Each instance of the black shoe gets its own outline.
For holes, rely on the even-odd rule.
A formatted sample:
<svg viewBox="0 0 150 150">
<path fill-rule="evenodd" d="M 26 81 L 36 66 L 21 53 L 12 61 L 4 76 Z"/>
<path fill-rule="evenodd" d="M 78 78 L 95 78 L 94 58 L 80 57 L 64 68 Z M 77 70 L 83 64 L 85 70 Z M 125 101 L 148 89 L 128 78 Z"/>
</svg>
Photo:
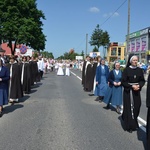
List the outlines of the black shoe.
<svg viewBox="0 0 150 150">
<path fill-rule="evenodd" d="M 118 108 L 116 108 L 116 112 L 119 114 L 121 114 L 120 109 Z"/>
<path fill-rule="evenodd" d="M 103 107 L 103 108 L 108 110 L 109 109 L 110 109 L 109 103 L 107 106 Z"/>
<path fill-rule="evenodd" d="M 94 96 L 94 94 L 87 94 L 90 96 Z"/>
<path fill-rule="evenodd" d="M 95 101 L 99 101 L 99 97 L 98 96 L 95 100 Z"/>
<path fill-rule="evenodd" d="M 4 116 L 3 115 L 2 110 L 0 113 L 0 117 Z"/>
<path fill-rule="evenodd" d="M 10 101 L 8 102 L 12 105 L 14 105 L 14 101 Z"/>
<path fill-rule="evenodd" d="M 130 132 L 128 133 L 132 133 L 132 129 L 130 129 L 126 131 Z"/>
<path fill-rule="evenodd" d="M 102 100 L 99 100 L 99 103 L 102 103 Z"/>
</svg>

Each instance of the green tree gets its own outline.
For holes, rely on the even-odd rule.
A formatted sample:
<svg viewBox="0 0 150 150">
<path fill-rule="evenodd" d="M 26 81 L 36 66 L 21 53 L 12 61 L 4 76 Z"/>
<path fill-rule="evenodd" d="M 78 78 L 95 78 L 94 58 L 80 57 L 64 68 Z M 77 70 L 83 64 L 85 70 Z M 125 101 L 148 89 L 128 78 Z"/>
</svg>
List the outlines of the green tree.
<svg viewBox="0 0 150 150">
<path fill-rule="evenodd" d="M 65 52 L 64 55 L 64 59 L 69 59 L 69 53 Z"/>
<path fill-rule="evenodd" d="M 97 46 L 98 50 L 98 52 L 101 45 L 102 47 L 102 43 L 103 29 L 102 31 L 99 27 L 99 24 L 98 24 L 92 34 L 90 42 L 89 42 L 91 46 Z"/>
<path fill-rule="evenodd" d="M 43 57 L 48 58 L 52 58 L 53 59 L 54 58 L 53 53 L 46 51 L 42 51 L 44 52 L 39 52 L 41 53 Z"/>
<path fill-rule="evenodd" d="M 77 53 L 72 53 L 71 55 L 70 53 L 69 59 L 71 60 L 75 60 L 77 55 L 78 56 L 80 55 Z"/>
<path fill-rule="evenodd" d="M 15 53 L 15 49 L 17 44 L 24 44 L 27 46 L 29 46 L 35 50 L 39 51 L 45 49 L 45 44 L 46 38 L 44 34 L 43 35 L 43 30 L 42 25 L 43 27 L 42 19 L 45 19 L 45 17 L 42 11 L 37 9 L 37 7 L 36 0 L 25 0 L 27 1 L 19 0 L 0 0 L 0 31 L 1 39 L 5 42 L 7 42 L 10 48 L 13 55 Z M 13 46 L 14 43 L 14 48 Z"/>
<path fill-rule="evenodd" d="M 106 31 L 105 32 L 104 31 L 102 35 L 102 39 L 103 53 L 105 59 L 106 51 L 107 47 L 108 48 L 110 41 L 110 37 L 107 31 Z"/>
<path fill-rule="evenodd" d="M 84 51 L 82 49 L 81 56 L 85 57 L 84 56 Z"/>
<path fill-rule="evenodd" d="M 95 46 L 93 50 L 93 52 L 98 52 L 99 51 L 97 47 Z"/>
</svg>

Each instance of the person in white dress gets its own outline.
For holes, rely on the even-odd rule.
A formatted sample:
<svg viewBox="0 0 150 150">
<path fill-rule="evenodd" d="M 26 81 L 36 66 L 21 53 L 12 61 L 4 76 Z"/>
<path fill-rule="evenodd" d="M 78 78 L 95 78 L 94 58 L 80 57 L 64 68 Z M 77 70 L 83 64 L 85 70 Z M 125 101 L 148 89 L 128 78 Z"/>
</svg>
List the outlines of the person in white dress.
<svg viewBox="0 0 150 150">
<path fill-rule="evenodd" d="M 59 68 L 58 64 L 60 64 L 56 61 L 54 65 L 55 67 L 55 72 L 58 72 L 58 66 Z"/>
<path fill-rule="evenodd" d="M 58 65 L 58 69 L 57 74 L 59 76 L 63 76 L 64 75 L 63 68 L 63 63 L 61 61 Z"/>
<path fill-rule="evenodd" d="M 68 62 L 66 62 L 66 67 L 65 74 L 66 76 L 70 76 L 70 63 Z"/>
</svg>

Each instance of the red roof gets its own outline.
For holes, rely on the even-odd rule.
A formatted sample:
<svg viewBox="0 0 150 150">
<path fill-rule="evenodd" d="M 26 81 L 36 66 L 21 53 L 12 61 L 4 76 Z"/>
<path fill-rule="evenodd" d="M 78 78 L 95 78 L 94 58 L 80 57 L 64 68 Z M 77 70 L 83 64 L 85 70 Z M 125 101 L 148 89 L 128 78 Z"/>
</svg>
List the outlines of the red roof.
<svg viewBox="0 0 150 150">
<path fill-rule="evenodd" d="M 6 45 L 9 43 L 2 43 L 1 46 L 2 49 L 5 50 L 4 56 L 5 55 L 11 55 L 11 49 Z M 16 48 L 20 48 L 21 46 L 22 45 L 17 45 Z M 14 44 L 12 45 L 13 47 L 14 49 Z"/>
</svg>

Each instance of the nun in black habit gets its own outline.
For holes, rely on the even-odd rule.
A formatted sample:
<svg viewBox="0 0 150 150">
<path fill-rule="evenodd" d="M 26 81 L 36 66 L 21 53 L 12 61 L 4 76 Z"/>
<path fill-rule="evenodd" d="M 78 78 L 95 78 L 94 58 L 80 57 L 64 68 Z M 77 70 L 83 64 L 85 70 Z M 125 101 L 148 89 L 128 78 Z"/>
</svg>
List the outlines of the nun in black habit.
<svg viewBox="0 0 150 150">
<path fill-rule="evenodd" d="M 125 130 L 131 133 L 133 131 L 137 130 L 139 127 L 137 118 L 138 118 L 140 112 L 141 102 L 141 93 L 140 95 L 141 90 L 145 83 L 144 75 L 142 69 L 138 67 L 137 68 L 138 58 L 134 54 L 130 54 L 129 56 L 127 65 L 123 72 L 122 77 L 122 86 L 124 87 L 123 96 L 123 108 L 122 119 L 124 123 L 125 127 Z"/>
<path fill-rule="evenodd" d="M 86 56 L 86 60 L 84 60 L 82 70 L 82 82 L 81 82 L 83 86 L 84 91 L 85 89 L 85 76 L 86 74 L 85 73 L 87 60 L 88 62 L 90 58 L 88 57 L 90 56 Z"/>
<path fill-rule="evenodd" d="M 147 84 L 146 100 L 146 105 L 148 109 L 147 112 L 147 123 L 146 130 L 147 144 L 147 149 L 149 150 L 150 148 L 150 75 L 149 73 Z"/>
<path fill-rule="evenodd" d="M 8 66 L 5 66 L 9 69 L 10 75 L 9 90 L 9 102 L 11 103 L 18 102 L 18 99 L 22 97 L 23 97 L 23 90 L 21 82 L 21 73 L 20 64 L 19 66 L 15 59 L 15 56 L 10 56 L 10 63 L 6 65 Z"/>
<path fill-rule="evenodd" d="M 93 58 L 90 58 L 90 60 L 87 66 L 85 78 L 85 87 L 86 91 L 88 91 L 89 92 L 93 90 L 93 83 L 94 79 L 93 68 Z"/>
<path fill-rule="evenodd" d="M 30 66 L 28 61 L 27 63 L 27 58 L 28 57 L 24 56 L 22 58 L 22 63 L 20 64 L 21 70 L 21 81 L 23 88 L 24 95 L 25 94 L 29 94 L 31 91 L 31 81 Z"/>
</svg>

